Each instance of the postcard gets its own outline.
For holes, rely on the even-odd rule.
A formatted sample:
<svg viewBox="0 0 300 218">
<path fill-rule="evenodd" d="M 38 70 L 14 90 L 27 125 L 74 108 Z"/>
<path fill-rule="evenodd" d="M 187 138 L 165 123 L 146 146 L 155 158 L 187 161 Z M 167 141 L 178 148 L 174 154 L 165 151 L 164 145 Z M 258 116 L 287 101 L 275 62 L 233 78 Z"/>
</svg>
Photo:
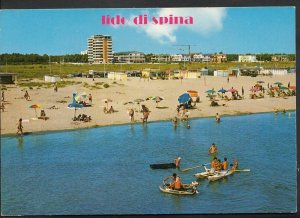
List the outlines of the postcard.
<svg viewBox="0 0 300 218">
<path fill-rule="evenodd" d="M 9 216 L 22 215 L 138 215 L 211 214 L 297 213 L 296 84 L 296 8 L 291 6 L 281 7 L 199 7 L 153 8 L 23 9 L 0 11 L 0 69 L 1 105 L 1 215 Z"/>
</svg>

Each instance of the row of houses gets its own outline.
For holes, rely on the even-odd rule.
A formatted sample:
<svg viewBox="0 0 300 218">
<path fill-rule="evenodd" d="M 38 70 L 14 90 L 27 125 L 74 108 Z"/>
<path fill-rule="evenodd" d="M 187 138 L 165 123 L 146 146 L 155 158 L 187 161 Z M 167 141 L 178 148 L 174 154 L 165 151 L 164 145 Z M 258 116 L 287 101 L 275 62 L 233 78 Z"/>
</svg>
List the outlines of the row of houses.
<svg viewBox="0 0 300 218">
<path fill-rule="evenodd" d="M 165 63 L 194 62 L 205 62 L 220 63 L 227 62 L 227 54 L 206 54 L 196 53 L 191 55 L 185 54 L 155 54 L 151 55 L 151 59 L 150 59 L 152 63 Z M 146 58 L 144 53 L 136 51 L 130 52 L 121 52 L 113 54 L 113 63 L 146 63 Z M 254 62 L 258 62 L 256 55 L 238 55 L 238 62 L 247 62 L 249 63 Z M 276 55 L 272 57 L 272 61 L 276 61 L 285 62 L 291 61 L 287 55 Z"/>
<path fill-rule="evenodd" d="M 88 56 L 88 62 L 92 64 L 122 63 L 143 63 L 147 62 L 158 63 L 165 63 L 192 62 L 211 62 L 218 63 L 227 62 L 227 55 L 222 53 L 216 54 L 204 54 L 200 53 L 186 54 L 155 54 L 146 60 L 146 55 L 142 52 L 134 51 L 113 53 L 112 49 L 113 43 L 111 35 L 93 35 L 88 38 L 87 43 L 87 50 L 81 52 L 81 54 Z M 255 55 L 239 55 L 238 60 L 240 62 L 257 62 L 257 59 Z M 284 62 L 288 61 L 292 61 L 289 56 L 285 55 L 276 55 L 272 57 L 272 61 L 280 61 Z"/>
</svg>

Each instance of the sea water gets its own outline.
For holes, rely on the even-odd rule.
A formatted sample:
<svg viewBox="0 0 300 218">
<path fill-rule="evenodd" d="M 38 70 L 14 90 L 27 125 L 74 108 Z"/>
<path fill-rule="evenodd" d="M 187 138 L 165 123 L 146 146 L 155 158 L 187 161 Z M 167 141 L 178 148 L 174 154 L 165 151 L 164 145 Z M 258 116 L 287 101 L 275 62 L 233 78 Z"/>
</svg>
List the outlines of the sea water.
<svg viewBox="0 0 300 218">
<path fill-rule="evenodd" d="M 296 170 L 296 112 L 278 113 L 269 113 L 222 117 L 219 124 L 212 118 L 191 119 L 189 123 L 191 128 L 187 129 L 185 123 L 179 123 L 175 129 L 170 121 L 156 122 L 145 124 L 125 125 L 70 131 L 36 134 L 19 137 L 1 137 L 1 215 L 18 215 L 127 214 L 200 214 L 223 213 L 287 213 L 297 211 L 296 191 L 297 187 Z M 160 192 L 159 187 L 165 177 L 175 172 L 181 176 L 184 183 L 195 181 L 194 174 L 203 171 L 203 167 L 193 169 L 184 173 L 176 169 L 152 170 L 148 164 L 172 162 L 177 155 L 182 156 L 181 169 L 211 162 L 207 150 L 212 143 L 216 144 L 220 152 L 218 156 L 222 161 L 225 156 L 231 164 L 235 158 L 239 160 L 239 168 L 250 169 L 250 172 L 238 172 L 218 181 L 199 180 L 199 194 L 191 196 L 178 196 Z"/>
</svg>

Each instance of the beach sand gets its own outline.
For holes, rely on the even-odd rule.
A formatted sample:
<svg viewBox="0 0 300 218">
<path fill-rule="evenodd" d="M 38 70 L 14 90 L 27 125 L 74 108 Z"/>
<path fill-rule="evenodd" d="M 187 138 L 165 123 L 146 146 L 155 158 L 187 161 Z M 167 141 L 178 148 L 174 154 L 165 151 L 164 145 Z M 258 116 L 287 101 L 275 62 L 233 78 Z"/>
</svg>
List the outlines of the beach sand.
<svg viewBox="0 0 300 218">
<path fill-rule="evenodd" d="M 81 78 L 65 79 L 68 80 L 79 81 L 88 83 L 92 85 L 96 82 L 103 82 L 108 83 L 111 87 L 99 89 L 89 89 L 84 87 L 83 84 L 68 86 L 63 88 L 59 88 L 58 92 L 54 92 L 53 88 L 27 89 L 32 101 L 28 101 L 23 98 L 24 94 L 24 88 L 16 85 L 7 85 L 5 93 L 5 111 L 1 113 L 1 134 L 15 134 L 17 130 L 17 123 L 20 117 L 24 120 L 23 124 L 25 132 L 31 132 L 63 130 L 130 123 L 128 112 L 129 108 L 134 108 L 138 111 L 141 107 L 137 103 L 124 105 L 125 102 L 129 102 L 139 98 L 144 99 L 151 96 L 160 96 L 164 98 L 158 105 L 161 108 L 156 108 L 156 103 L 152 100 L 148 100 L 141 103 L 146 105 L 151 110 L 148 121 L 168 120 L 177 115 L 176 107 L 178 104 L 178 97 L 188 90 L 195 90 L 199 92 L 201 102 L 197 104 L 195 109 L 190 110 L 189 118 L 214 116 L 218 112 L 221 116 L 274 111 L 274 108 L 289 110 L 296 110 L 296 96 L 283 98 L 279 97 L 272 98 L 265 94 L 265 98 L 259 99 L 250 99 L 249 94 L 251 93 L 250 88 L 255 85 L 257 81 L 261 80 L 266 82 L 262 84 L 266 89 L 268 84 L 275 86 L 273 83 L 279 81 L 286 87 L 290 81 L 290 85 L 296 85 L 296 75 L 286 75 L 284 76 L 230 77 L 229 84 L 226 77 L 219 77 L 207 76 L 197 79 L 171 80 L 146 80 L 138 78 L 130 78 L 126 81 L 116 81 L 105 78 L 95 78 L 95 82 L 90 78 Z M 221 100 L 217 102 L 220 104 L 225 104 L 225 106 L 211 107 L 210 102 L 206 95 L 205 91 L 214 88 L 216 91 L 222 88 L 229 89 L 232 87 L 238 90 L 240 95 L 242 86 L 244 87 L 245 93 L 245 99 L 241 100 L 227 101 Z M 92 94 L 93 98 L 92 107 L 88 107 L 76 111 L 77 115 L 83 113 L 92 117 L 92 121 L 88 122 L 76 121 L 72 121 L 74 114 L 74 109 L 67 108 L 68 104 L 72 103 L 72 92 Z M 36 119 L 35 110 L 28 107 L 34 104 L 41 104 L 45 110 L 48 120 L 44 120 Z M 112 105 L 117 112 L 110 114 L 104 114 L 103 109 L 106 105 L 106 103 L 102 100 L 106 98 L 113 100 L 107 104 Z M 141 123 L 142 112 L 135 112 L 135 119 L 136 123 Z M 59 109 L 46 109 L 55 105 Z M 36 109 L 38 116 L 41 109 Z M 66 103 L 59 103 L 56 101 L 66 101 Z M 225 93 L 230 97 L 231 93 Z"/>
</svg>

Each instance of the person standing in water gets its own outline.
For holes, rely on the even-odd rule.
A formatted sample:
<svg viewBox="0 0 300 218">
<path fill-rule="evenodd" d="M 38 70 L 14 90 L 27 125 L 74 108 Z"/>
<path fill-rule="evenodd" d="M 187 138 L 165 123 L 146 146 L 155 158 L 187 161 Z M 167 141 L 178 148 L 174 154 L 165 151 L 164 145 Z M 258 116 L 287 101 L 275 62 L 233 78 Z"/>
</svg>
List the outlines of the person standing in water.
<svg viewBox="0 0 300 218">
<path fill-rule="evenodd" d="M 208 151 L 209 154 L 215 154 L 219 151 L 218 150 L 215 144 L 213 142 Z"/>
<path fill-rule="evenodd" d="M 180 165 L 181 157 L 178 156 L 174 161 L 177 169 L 178 167 L 179 169 Z"/>
<path fill-rule="evenodd" d="M 17 134 L 23 135 L 23 131 L 22 118 L 20 118 L 18 122 L 17 129 Z"/>
<path fill-rule="evenodd" d="M 215 116 L 216 122 L 220 122 L 220 116 L 217 112 L 216 114 L 216 118 Z"/>
</svg>

